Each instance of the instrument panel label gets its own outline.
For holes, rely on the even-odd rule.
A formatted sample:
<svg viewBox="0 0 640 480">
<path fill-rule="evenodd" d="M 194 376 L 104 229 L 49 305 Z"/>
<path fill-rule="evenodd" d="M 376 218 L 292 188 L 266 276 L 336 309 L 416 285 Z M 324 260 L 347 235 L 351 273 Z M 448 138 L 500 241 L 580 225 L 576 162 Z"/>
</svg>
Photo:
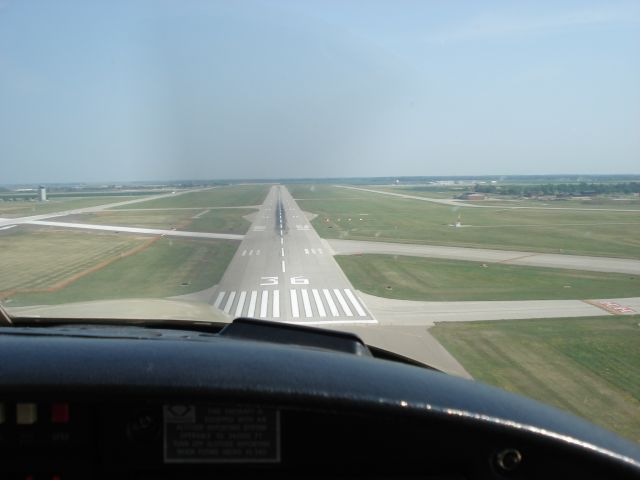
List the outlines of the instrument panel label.
<svg viewBox="0 0 640 480">
<path fill-rule="evenodd" d="M 280 422 L 278 410 L 253 406 L 235 406 L 184 404 L 166 404 L 163 408 L 164 442 L 164 463 L 232 463 L 236 462 L 271 463 L 280 462 Z"/>
</svg>

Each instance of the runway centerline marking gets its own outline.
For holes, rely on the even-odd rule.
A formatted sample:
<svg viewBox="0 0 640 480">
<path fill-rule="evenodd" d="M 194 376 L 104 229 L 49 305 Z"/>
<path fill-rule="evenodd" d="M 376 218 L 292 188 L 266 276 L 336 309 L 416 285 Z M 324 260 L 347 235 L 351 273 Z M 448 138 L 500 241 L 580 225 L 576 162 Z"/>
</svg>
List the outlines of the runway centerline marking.
<svg viewBox="0 0 640 480">
<path fill-rule="evenodd" d="M 286 271 L 285 265 L 285 261 L 283 259 L 282 262 L 282 272 L 285 273 Z"/>
<path fill-rule="evenodd" d="M 281 248 L 281 256 L 284 257 L 285 255 L 284 248 Z"/>
</svg>

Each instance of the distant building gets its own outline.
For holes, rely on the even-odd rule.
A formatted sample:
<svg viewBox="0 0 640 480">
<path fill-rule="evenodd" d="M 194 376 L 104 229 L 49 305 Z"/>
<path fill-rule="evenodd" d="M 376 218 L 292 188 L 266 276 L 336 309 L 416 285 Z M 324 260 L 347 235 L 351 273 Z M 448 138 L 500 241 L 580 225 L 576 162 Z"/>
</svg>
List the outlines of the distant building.
<svg viewBox="0 0 640 480">
<path fill-rule="evenodd" d="M 486 196 L 485 194 L 479 193 L 464 193 L 458 197 L 459 199 L 466 200 L 474 201 L 481 200 L 485 200 Z"/>
<path fill-rule="evenodd" d="M 38 191 L 38 195 L 39 201 L 45 202 L 46 200 L 47 202 L 47 194 L 46 187 L 42 186 L 39 186 Z"/>
</svg>

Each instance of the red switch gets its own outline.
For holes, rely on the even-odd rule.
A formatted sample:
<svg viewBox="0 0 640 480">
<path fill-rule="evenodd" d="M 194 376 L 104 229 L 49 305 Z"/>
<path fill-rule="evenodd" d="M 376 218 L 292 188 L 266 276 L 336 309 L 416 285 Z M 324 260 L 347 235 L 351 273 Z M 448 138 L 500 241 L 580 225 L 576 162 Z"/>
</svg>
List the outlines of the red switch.
<svg viewBox="0 0 640 480">
<path fill-rule="evenodd" d="M 68 423 L 70 418 L 69 409 L 69 403 L 53 403 L 51 411 L 51 419 L 52 423 Z"/>
</svg>

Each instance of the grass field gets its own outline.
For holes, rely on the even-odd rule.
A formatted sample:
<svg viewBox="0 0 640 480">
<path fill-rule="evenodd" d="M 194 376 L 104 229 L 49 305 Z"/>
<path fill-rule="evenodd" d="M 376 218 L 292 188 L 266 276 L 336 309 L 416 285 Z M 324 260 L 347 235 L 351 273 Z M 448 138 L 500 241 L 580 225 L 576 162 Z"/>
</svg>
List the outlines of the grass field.
<svg viewBox="0 0 640 480">
<path fill-rule="evenodd" d="M 498 264 L 389 255 L 368 254 L 336 256 L 337 261 L 354 286 L 363 292 L 382 297 L 398 299 L 432 301 L 532 300 L 613 298 L 638 296 L 640 292 L 640 276 L 619 274 Z"/>
<path fill-rule="evenodd" d="M 143 244 L 147 240 L 130 236 L 123 236 L 107 233 L 90 233 L 75 231 L 62 231 L 43 229 L 36 233 L 25 231 L 14 231 L 0 236 L 0 293 L 16 289 L 35 288 L 49 288 L 108 259 L 113 258 Z"/>
<path fill-rule="evenodd" d="M 312 222 L 321 237 L 471 247 L 634 258 L 640 258 L 640 212 L 623 212 L 595 211 L 482 208 L 468 208 L 444 205 L 328 186 L 297 186 L 289 188 L 302 209 L 320 215 Z M 464 228 L 451 227 L 460 216 Z"/>
<path fill-rule="evenodd" d="M 217 187 L 212 189 L 198 192 L 194 192 L 150 201 L 139 204 L 134 204 L 129 207 L 126 206 L 121 208 L 167 208 L 240 206 L 252 206 L 262 204 L 270 188 L 270 185 L 235 185 L 233 186 Z"/>
<path fill-rule="evenodd" d="M 238 243 L 224 241 L 172 239 L 161 238 L 147 248 L 133 255 L 121 258 L 55 292 L 20 293 L 12 296 L 6 302 L 8 306 L 17 306 L 51 304 L 58 304 L 70 302 L 127 298 L 161 298 L 189 293 L 205 289 L 212 286 L 218 282 L 237 248 Z M 30 270 L 32 278 L 42 273 L 43 269 L 34 263 Z M 71 244 L 77 249 L 79 244 L 75 241 Z M 59 258 L 58 263 L 64 266 L 64 261 Z"/>
<path fill-rule="evenodd" d="M 65 198 L 56 198 L 43 203 L 37 202 L 0 202 L 0 216 L 9 217 L 17 217 L 37 215 L 88 207 L 120 202 L 134 199 L 139 197 L 131 196 L 93 196 L 82 198 L 73 197 Z"/>
<path fill-rule="evenodd" d="M 255 209 L 217 209 L 210 210 L 204 209 L 170 210 L 107 210 L 93 214 L 80 215 L 73 221 L 95 224 L 165 229 L 173 229 L 206 232 L 241 234 L 246 233 L 251 223 L 242 217 L 256 211 Z"/>
<path fill-rule="evenodd" d="M 456 357 L 475 379 L 533 398 L 571 412 L 640 443 L 640 316 L 608 316 L 583 318 L 453 323 L 439 323 L 429 331 Z"/>
<path fill-rule="evenodd" d="M 481 206 L 512 207 L 521 206 L 535 208 L 565 208 L 588 209 L 592 208 L 599 209 L 626 209 L 640 210 L 640 197 L 631 195 L 609 196 L 599 196 L 588 199 L 577 199 L 547 200 L 520 198 L 488 194 L 487 200 L 477 201 L 459 201 L 463 203 Z M 436 199 L 453 199 L 465 191 L 461 189 L 446 191 L 431 190 L 427 187 L 379 187 L 375 186 L 370 189 Z"/>
</svg>

